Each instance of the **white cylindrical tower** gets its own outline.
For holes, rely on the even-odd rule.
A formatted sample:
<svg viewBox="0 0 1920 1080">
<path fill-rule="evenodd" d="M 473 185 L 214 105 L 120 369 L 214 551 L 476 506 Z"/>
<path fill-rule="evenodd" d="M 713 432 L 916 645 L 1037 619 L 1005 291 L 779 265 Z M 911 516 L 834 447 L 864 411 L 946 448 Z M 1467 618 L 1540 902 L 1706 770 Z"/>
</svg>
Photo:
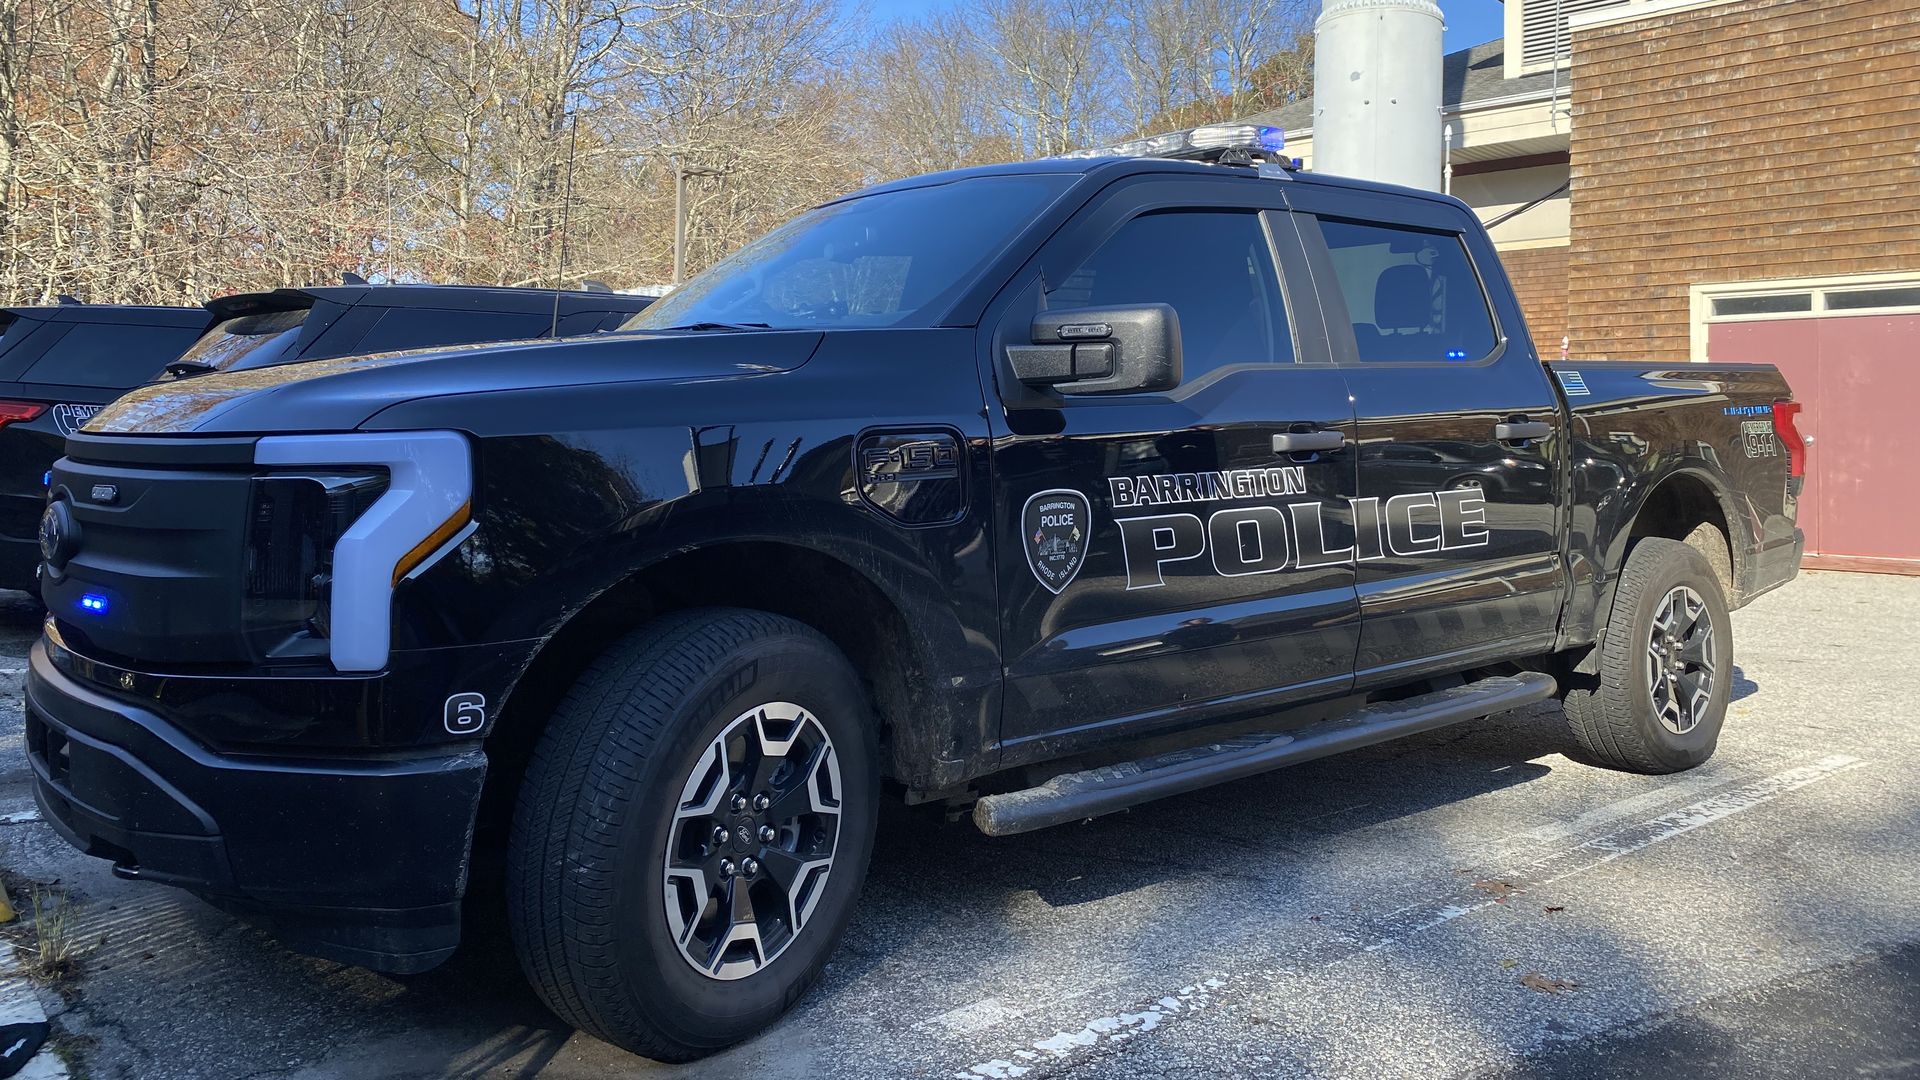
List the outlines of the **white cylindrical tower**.
<svg viewBox="0 0 1920 1080">
<path fill-rule="evenodd" d="M 1312 148 L 1313 170 L 1434 190 L 1441 189 L 1444 135 L 1440 118 L 1443 14 L 1434 0 L 1326 0 L 1315 27 L 1316 43 Z"/>
</svg>

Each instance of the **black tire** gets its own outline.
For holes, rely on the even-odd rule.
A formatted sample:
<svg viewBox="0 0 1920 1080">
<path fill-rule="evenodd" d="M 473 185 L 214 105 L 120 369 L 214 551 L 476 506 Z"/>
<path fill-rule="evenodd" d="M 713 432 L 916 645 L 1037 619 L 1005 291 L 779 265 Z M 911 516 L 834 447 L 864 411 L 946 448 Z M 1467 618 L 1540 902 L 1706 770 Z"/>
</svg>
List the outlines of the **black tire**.
<svg viewBox="0 0 1920 1080">
<path fill-rule="evenodd" d="M 816 631 L 785 617 L 736 609 L 703 609 L 665 616 L 615 643 L 578 679 L 556 710 L 536 750 L 518 799 L 508 854 L 508 915 L 517 954 L 534 989 L 558 1016 L 585 1032 L 639 1054 L 665 1061 L 690 1061 L 737 1042 L 773 1023 L 816 980 L 851 917 L 872 848 L 878 786 L 875 727 L 861 681 L 844 656 Z M 809 713 L 827 737 L 815 741 L 814 760 L 836 757 L 838 809 L 829 872 L 815 870 L 804 920 L 791 891 L 779 894 L 801 929 L 784 937 L 784 948 L 716 942 L 713 956 L 769 954 L 757 971 L 726 980 L 698 971 L 669 928 L 668 838 L 681 845 L 698 832 L 680 797 L 700 781 L 693 770 L 718 761 L 715 783 L 751 782 L 752 761 L 733 766 L 715 754 L 722 733 L 774 702 L 793 703 Z M 772 868 L 779 852 L 757 847 L 768 868 L 754 883 L 740 870 L 702 878 L 760 891 L 778 885 Z M 699 858 L 733 856 L 730 842 Z M 810 763 L 787 775 L 828 774 Z M 817 851 L 822 830 L 811 825 L 811 848 Z"/>
<path fill-rule="evenodd" d="M 1580 747 L 1597 763 L 1628 771 L 1653 774 L 1683 771 L 1704 763 L 1714 753 L 1731 691 L 1733 641 L 1730 618 L 1718 575 L 1701 552 L 1689 544 L 1661 538 L 1640 540 L 1630 552 L 1620 579 L 1598 659 L 1598 675 L 1577 682 L 1564 696 L 1564 710 Z M 1664 604 L 1679 591 L 1683 610 L 1697 597 L 1710 630 L 1711 672 L 1703 673 L 1684 655 L 1698 648 L 1667 650 L 1666 658 L 1678 658 L 1691 677 L 1679 672 L 1658 689 L 1655 684 L 1665 678 L 1655 666 L 1654 620 Z M 1703 707 L 1692 693 L 1671 694 L 1673 687 L 1705 687 L 1708 695 Z"/>
</svg>

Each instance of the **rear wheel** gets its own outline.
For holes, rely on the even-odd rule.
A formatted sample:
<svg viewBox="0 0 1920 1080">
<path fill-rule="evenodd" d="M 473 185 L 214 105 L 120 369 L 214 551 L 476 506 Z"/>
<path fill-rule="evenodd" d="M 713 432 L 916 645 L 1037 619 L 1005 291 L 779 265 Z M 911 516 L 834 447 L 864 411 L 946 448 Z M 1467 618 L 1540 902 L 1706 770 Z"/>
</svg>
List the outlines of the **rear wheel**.
<svg viewBox="0 0 1920 1080">
<path fill-rule="evenodd" d="M 1732 685 L 1732 630 L 1718 574 L 1699 550 L 1683 542 L 1651 537 L 1634 545 L 1620 579 L 1599 656 L 1597 677 L 1572 687 L 1563 702 L 1574 736 L 1590 757 L 1607 766 L 1644 773 L 1667 773 L 1692 768 L 1709 759 L 1716 746 Z"/>
<path fill-rule="evenodd" d="M 617 643 L 582 676 L 556 711 L 528 772 L 516 810 L 509 860 L 509 913 L 517 951 L 534 988 L 561 1018 L 618 1046 L 661 1060 L 688 1061 L 745 1038 L 774 1021 L 817 977 L 850 917 L 871 851 L 877 788 L 873 727 L 861 683 L 844 657 L 816 632 L 791 620 L 759 612 L 713 609 L 671 615 Z"/>
</svg>

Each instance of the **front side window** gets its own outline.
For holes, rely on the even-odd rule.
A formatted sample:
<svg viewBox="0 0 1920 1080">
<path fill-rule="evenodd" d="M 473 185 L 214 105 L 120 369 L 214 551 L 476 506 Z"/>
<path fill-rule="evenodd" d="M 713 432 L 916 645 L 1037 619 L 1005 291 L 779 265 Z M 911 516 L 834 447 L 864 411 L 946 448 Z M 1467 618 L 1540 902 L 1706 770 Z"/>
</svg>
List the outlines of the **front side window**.
<svg viewBox="0 0 1920 1080">
<path fill-rule="evenodd" d="M 1497 335 L 1484 291 L 1458 235 L 1402 227 L 1322 219 L 1320 224 L 1352 326 L 1361 362 L 1470 362 L 1485 359 L 1496 347 Z"/>
<path fill-rule="evenodd" d="M 857 197 L 809 211 L 740 250 L 626 322 L 622 329 L 664 329 L 710 323 L 802 329 L 930 326 L 942 313 L 942 301 L 967 281 L 1075 180 L 1072 175 L 1014 175 L 973 178 Z"/>
<path fill-rule="evenodd" d="M 1049 309 L 1165 303 L 1173 307 L 1179 319 L 1183 361 L 1182 381 L 1189 384 L 1212 370 L 1235 364 L 1293 362 L 1294 352 L 1269 244 L 1258 211 L 1176 210 L 1148 213 L 1126 223 L 1046 297 Z"/>
</svg>

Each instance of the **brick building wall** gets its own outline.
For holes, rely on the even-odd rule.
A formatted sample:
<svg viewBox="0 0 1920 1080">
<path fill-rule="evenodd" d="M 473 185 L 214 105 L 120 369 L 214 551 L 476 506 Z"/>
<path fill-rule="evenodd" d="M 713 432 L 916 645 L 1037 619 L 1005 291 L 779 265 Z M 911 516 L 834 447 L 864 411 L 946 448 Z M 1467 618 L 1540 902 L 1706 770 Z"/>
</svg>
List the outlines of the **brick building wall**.
<svg viewBox="0 0 1920 1080">
<path fill-rule="evenodd" d="M 1569 248 L 1564 246 L 1501 251 L 1500 258 L 1517 296 L 1536 348 L 1543 357 L 1557 358 L 1561 339 L 1567 332 L 1568 270 Z"/>
<path fill-rule="evenodd" d="M 1575 356 L 1685 359 L 1689 350 L 1689 284 L 1920 269 L 1920 0 L 1738 0 L 1734 2 L 1575 31 L 1572 63 L 1572 207 L 1566 320 Z"/>
</svg>

